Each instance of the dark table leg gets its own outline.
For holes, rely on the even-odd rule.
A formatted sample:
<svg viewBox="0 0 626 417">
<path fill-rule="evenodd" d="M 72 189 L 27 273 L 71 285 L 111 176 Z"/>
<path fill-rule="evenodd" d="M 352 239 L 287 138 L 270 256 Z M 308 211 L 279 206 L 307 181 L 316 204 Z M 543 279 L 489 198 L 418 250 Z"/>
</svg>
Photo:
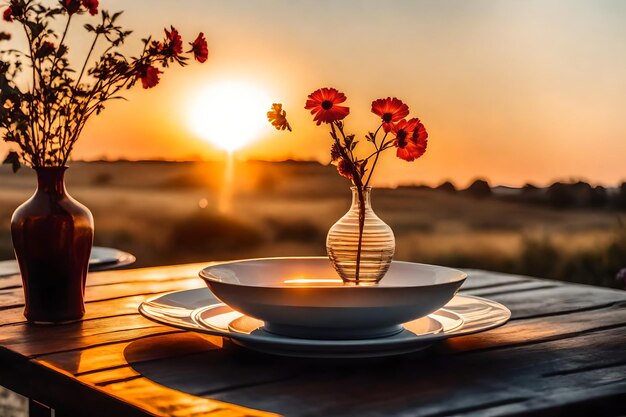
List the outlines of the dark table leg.
<svg viewBox="0 0 626 417">
<path fill-rule="evenodd" d="M 50 408 L 34 400 L 29 399 L 29 417 L 51 417 L 52 413 Z"/>
</svg>

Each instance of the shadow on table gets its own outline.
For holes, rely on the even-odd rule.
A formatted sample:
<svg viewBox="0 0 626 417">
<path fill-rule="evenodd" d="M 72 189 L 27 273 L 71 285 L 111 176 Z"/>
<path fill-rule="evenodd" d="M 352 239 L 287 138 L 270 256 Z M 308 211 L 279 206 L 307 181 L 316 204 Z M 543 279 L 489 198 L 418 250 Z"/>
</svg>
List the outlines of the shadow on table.
<svg viewBox="0 0 626 417">
<path fill-rule="evenodd" d="M 125 348 L 124 355 L 131 367 L 145 377 L 163 386 L 190 394 L 261 410 L 288 415 L 351 415 L 356 412 L 367 414 L 367 405 L 394 412 L 404 409 L 408 404 L 417 402 L 440 411 L 441 404 L 450 398 L 451 393 L 471 398 L 473 388 L 466 377 L 461 377 L 444 355 L 437 354 L 437 350 L 446 348 L 446 344 L 423 352 L 391 358 L 324 360 L 279 357 L 248 351 L 218 337 L 183 334 L 134 341 Z M 462 372 L 476 377 L 482 364 L 467 365 Z M 494 382 L 494 391 L 499 383 L 497 378 Z"/>
</svg>

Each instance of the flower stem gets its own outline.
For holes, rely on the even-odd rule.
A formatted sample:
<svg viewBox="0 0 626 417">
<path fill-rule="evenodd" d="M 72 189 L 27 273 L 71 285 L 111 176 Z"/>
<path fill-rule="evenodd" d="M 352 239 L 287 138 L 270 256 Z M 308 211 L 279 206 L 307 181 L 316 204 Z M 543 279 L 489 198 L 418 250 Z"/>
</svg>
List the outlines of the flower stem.
<svg viewBox="0 0 626 417">
<path fill-rule="evenodd" d="M 65 28 L 58 47 L 56 52 L 55 53 L 55 58 L 52 65 L 52 70 L 56 70 L 56 64 L 58 63 L 59 55 L 60 52 L 63 46 L 63 43 L 65 39 L 68 32 L 69 28 L 72 18 L 73 15 L 69 15 L 68 19 L 67 20 Z"/>
<path fill-rule="evenodd" d="M 79 84 L 82 77 L 87 66 L 92 53 L 94 49 L 98 39 L 101 33 L 97 33 L 93 41 L 84 63 L 78 78 L 77 77 L 76 86 L 77 88 Z"/>
<path fill-rule="evenodd" d="M 352 181 L 357 189 L 359 204 L 359 234 L 356 258 L 355 282 L 358 286 L 360 282 L 360 269 L 364 226 L 365 218 L 365 202 L 363 184 L 355 162 L 352 156 L 347 152 L 345 147 L 341 145 L 335 129 L 335 124 L 341 134 L 345 143 L 345 136 L 342 127 L 336 122 L 331 123 L 332 135 L 338 145 L 342 157 L 351 164 L 352 177 Z"/>
<path fill-rule="evenodd" d="M 39 130 L 35 128 L 36 119 L 38 118 L 36 108 L 36 104 L 34 100 L 29 100 L 28 105 L 30 119 L 28 125 L 31 132 L 31 136 L 30 140 L 33 146 L 32 147 L 34 151 L 31 158 L 34 166 L 40 166 L 42 163 L 40 154 L 43 153 L 43 158 L 45 158 L 45 147 L 42 153 L 41 146 L 41 138 L 39 134 Z M 37 91 L 37 75 L 36 62 L 33 49 L 34 40 L 28 30 L 27 25 L 23 24 L 23 28 L 29 45 L 29 56 L 32 67 L 32 94 L 35 95 Z"/>
<path fill-rule="evenodd" d="M 368 186 L 373 174 L 381 152 L 386 149 L 385 146 L 385 140 L 387 136 L 388 132 L 387 134 L 386 132 L 381 142 L 381 146 L 379 147 L 374 143 L 377 149 L 375 154 L 375 158 L 365 183 L 365 187 L 369 187 Z"/>
<path fill-rule="evenodd" d="M 357 286 L 359 283 L 360 268 L 362 249 L 363 233 L 364 229 L 365 213 L 365 201 L 364 196 L 363 189 L 362 185 L 358 185 L 357 190 L 359 201 L 359 234 L 357 250 L 356 268 L 355 279 Z"/>
</svg>

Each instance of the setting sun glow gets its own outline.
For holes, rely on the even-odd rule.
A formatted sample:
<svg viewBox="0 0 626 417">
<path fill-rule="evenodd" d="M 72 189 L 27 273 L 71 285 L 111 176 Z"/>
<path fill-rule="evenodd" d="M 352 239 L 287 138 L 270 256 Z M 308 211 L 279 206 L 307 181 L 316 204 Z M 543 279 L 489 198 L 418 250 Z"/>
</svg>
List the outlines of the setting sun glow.
<svg viewBox="0 0 626 417">
<path fill-rule="evenodd" d="M 190 126 L 195 134 L 219 148 L 226 151 L 232 152 L 259 138 L 263 130 L 267 129 L 266 113 L 272 102 L 266 93 L 253 84 L 237 81 L 226 81 L 210 85 L 199 91 L 192 100 L 188 115 Z"/>
</svg>

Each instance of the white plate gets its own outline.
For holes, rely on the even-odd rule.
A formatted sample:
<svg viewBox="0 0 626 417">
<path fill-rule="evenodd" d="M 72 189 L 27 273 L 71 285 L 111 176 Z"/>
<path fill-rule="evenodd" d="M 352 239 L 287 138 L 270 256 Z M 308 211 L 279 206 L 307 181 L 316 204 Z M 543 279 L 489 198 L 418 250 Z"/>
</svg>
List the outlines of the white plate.
<svg viewBox="0 0 626 417">
<path fill-rule="evenodd" d="M 269 332 L 288 336 L 321 339 L 350 338 L 357 339 L 389 336 L 402 331 L 402 324 L 434 312 L 450 301 L 466 278 L 465 272 L 445 267 L 404 262 L 393 262 L 381 283 L 364 285 L 347 284 L 341 281 L 327 257 L 304 257 L 300 258 L 271 258 L 247 260 L 218 264 L 206 268 L 199 273 L 210 289 L 222 302 L 247 315 L 264 321 Z"/>
<path fill-rule="evenodd" d="M 421 350 L 438 341 L 488 330 L 504 324 L 510 317 L 511 313 L 505 306 L 493 301 L 473 296 L 457 295 L 444 308 L 429 316 L 406 323 L 402 331 L 394 335 L 380 338 L 349 340 L 319 340 L 287 337 L 267 332 L 261 326 L 261 322 L 243 315 L 220 303 L 208 289 L 203 288 L 193 290 L 179 291 L 156 297 L 142 303 L 139 309 L 140 313 L 149 319 L 170 326 L 186 330 L 225 337 L 244 347 L 263 352 L 278 355 L 305 357 L 344 358 L 387 356 L 397 355 Z"/>
</svg>

